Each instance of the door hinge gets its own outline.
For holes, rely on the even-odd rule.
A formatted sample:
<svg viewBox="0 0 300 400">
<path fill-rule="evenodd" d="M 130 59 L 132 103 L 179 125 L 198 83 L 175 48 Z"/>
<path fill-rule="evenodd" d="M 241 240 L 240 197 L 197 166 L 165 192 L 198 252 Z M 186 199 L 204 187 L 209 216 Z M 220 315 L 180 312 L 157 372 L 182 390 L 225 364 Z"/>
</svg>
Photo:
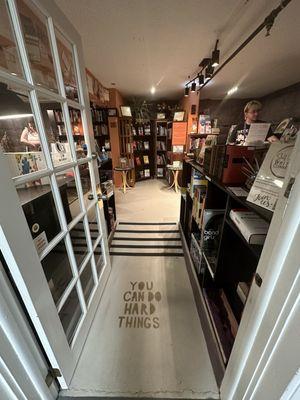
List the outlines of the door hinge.
<svg viewBox="0 0 300 400">
<path fill-rule="evenodd" d="M 284 195 L 287 198 L 289 198 L 290 193 L 295 182 L 295 178 L 293 177 L 291 177 L 286 188 Z"/>
<path fill-rule="evenodd" d="M 54 380 L 57 378 L 62 376 L 60 370 L 56 368 L 49 368 L 48 371 L 48 373 L 45 379 L 45 381 L 48 387 L 50 387 Z"/>
</svg>

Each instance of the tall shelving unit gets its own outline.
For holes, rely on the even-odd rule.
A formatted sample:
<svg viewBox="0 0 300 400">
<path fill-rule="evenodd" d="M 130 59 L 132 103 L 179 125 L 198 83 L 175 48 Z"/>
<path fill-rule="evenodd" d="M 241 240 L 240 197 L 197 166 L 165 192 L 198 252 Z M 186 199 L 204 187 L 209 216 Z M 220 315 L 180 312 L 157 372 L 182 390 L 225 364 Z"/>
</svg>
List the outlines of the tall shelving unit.
<svg viewBox="0 0 300 400">
<path fill-rule="evenodd" d="M 207 172 L 196 161 L 183 161 L 183 188 L 181 199 L 180 224 L 189 250 L 193 241 L 193 257 L 197 252 L 200 262 L 194 265 L 209 317 L 210 323 L 212 327 L 223 363 L 222 368 L 225 369 L 233 346 L 249 291 L 253 283 L 260 284 L 256 271 L 263 245 L 249 244 L 229 216 L 231 209 L 245 209 L 253 212 L 270 224 L 273 213 L 246 201 L 246 197 L 239 197 L 234 194 L 221 182 Z M 199 173 L 201 178 L 207 182 L 207 186 L 203 210 L 220 210 L 220 234 L 212 252 L 204 249 L 201 242 L 194 239 L 201 237 L 202 227 L 193 214 L 194 199 L 191 181 L 195 172 Z M 195 252 L 195 242 L 197 242 L 197 249 Z"/>
<path fill-rule="evenodd" d="M 154 123 L 155 147 L 155 176 L 158 178 L 166 178 L 167 174 L 167 166 L 170 162 L 169 152 L 171 151 L 171 132 L 172 122 L 165 120 L 155 120 Z"/>
<path fill-rule="evenodd" d="M 129 164 L 133 169 L 128 172 L 128 181 L 131 185 L 135 185 L 135 170 L 134 165 L 133 142 L 132 121 L 132 117 L 120 117 L 119 121 L 120 127 L 119 133 L 120 137 L 120 156 L 125 158 L 128 160 Z"/>
<path fill-rule="evenodd" d="M 149 120 L 134 122 L 132 128 L 133 138 L 133 148 L 135 171 L 135 180 L 138 181 L 150 179 L 154 177 L 155 166 L 154 163 L 154 142 L 153 123 Z"/>
</svg>

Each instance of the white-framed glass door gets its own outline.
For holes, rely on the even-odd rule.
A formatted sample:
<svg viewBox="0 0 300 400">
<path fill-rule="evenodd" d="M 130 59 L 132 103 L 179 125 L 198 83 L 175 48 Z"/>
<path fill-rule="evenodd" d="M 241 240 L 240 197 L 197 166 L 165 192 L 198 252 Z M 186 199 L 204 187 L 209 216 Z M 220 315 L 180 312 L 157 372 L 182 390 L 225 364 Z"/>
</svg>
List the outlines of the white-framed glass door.
<svg viewBox="0 0 300 400">
<path fill-rule="evenodd" d="M 85 80 L 80 39 L 52 2 L 24 0 L 0 0 L 0 168 L 1 200 L 0 215 L 1 219 L 0 242 L 2 251 L 14 280 L 53 368 L 58 368 L 62 375 L 59 380 L 62 387 L 67 388 L 110 270 L 110 264 L 102 202 L 98 200 L 99 188 L 97 177 L 97 163 L 93 156 L 94 147 L 88 95 L 85 86 Z"/>
</svg>

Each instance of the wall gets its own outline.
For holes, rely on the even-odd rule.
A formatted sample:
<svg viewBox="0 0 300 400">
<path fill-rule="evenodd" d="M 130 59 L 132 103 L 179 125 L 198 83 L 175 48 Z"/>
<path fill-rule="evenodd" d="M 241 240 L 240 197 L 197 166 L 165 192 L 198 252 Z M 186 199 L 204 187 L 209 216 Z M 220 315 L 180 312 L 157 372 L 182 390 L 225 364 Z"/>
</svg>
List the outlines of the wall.
<svg viewBox="0 0 300 400">
<path fill-rule="evenodd" d="M 117 89 L 113 88 L 109 88 L 109 103 L 108 107 L 113 108 L 117 108 L 119 113 L 120 113 L 120 106 L 125 104 L 124 101 L 124 100 L 121 94 Z"/>
<path fill-rule="evenodd" d="M 276 125 L 285 118 L 290 117 L 295 117 L 300 119 L 300 110 L 299 106 L 300 100 L 300 83 L 298 83 L 270 94 L 258 99 L 263 103 L 263 109 L 260 116 L 262 120 L 271 122 Z M 231 99 L 215 100 L 205 99 L 200 101 L 200 114 L 210 114 L 212 119 L 218 118 L 218 125 L 221 129 L 221 133 L 227 133 L 230 126 L 235 123 L 242 122 L 243 120 L 243 109 L 245 105 L 250 99 Z"/>
</svg>

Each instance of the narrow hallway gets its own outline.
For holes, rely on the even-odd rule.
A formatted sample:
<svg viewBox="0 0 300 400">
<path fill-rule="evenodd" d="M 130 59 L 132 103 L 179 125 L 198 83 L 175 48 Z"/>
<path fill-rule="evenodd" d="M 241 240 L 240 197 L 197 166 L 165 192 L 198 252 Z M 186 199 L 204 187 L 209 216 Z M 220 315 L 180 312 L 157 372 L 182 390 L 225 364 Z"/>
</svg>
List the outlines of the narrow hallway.
<svg viewBox="0 0 300 400">
<path fill-rule="evenodd" d="M 61 396 L 94 398 L 109 397 L 212 399 L 219 399 L 219 393 L 210 361 L 184 259 L 179 229 L 176 219 L 170 222 L 171 211 L 168 216 L 168 222 L 162 222 L 161 207 L 153 208 L 152 221 L 142 222 L 143 210 L 138 211 L 139 221 L 134 223 L 135 215 L 128 213 L 127 219 L 119 222 L 111 245 L 112 270 L 88 337 L 68 391 L 62 391 Z M 152 181 L 151 186 L 153 203 L 159 194 L 162 207 L 166 206 L 170 196 L 178 196 L 173 192 L 162 192 L 162 182 Z M 149 186 L 138 184 L 134 190 L 142 197 Z M 117 207 L 122 209 L 127 200 L 126 195 L 118 198 Z"/>
</svg>

